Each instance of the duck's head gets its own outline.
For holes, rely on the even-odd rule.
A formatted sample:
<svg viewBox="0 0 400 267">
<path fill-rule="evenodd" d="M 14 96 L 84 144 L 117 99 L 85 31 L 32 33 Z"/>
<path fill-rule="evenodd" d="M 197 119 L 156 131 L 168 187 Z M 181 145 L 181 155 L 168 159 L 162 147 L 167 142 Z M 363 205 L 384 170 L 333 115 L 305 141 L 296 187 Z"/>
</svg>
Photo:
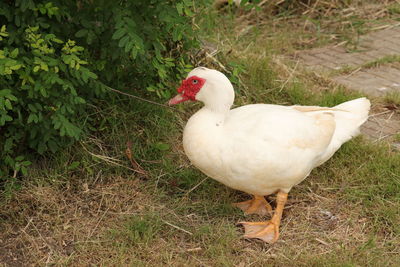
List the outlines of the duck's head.
<svg viewBox="0 0 400 267">
<path fill-rule="evenodd" d="M 176 104 L 190 100 L 193 101 L 200 101 L 204 103 L 206 107 L 208 107 L 214 110 L 229 109 L 233 103 L 234 97 L 234 91 L 232 85 L 227 77 L 222 73 L 216 70 L 210 69 L 203 67 L 199 67 L 194 69 L 190 72 L 185 80 L 183 80 L 181 85 L 178 89 L 178 94 L 168 102 L 171 105 Z"/>
</svg>

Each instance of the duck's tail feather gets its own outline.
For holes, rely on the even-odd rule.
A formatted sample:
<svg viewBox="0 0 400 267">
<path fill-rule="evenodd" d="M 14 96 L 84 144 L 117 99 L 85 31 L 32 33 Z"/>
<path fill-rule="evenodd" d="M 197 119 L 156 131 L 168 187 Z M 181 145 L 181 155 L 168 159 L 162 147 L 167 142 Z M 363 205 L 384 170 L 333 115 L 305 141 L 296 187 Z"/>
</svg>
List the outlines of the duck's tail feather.
<svg viewBox="0 0 400 267">
<path fill-rule="evenodd" d="M 368 114 L 370 109 L 371 103 L 367 98 L 364 97 L 353 100 L 345 102 L 336 106 L 331 109 L 335 117 L 335 121 L 336 125 L 335 132 L 332 137 L 332 141 L 324 154 L 321 158 L 321 161 L 319 165 L 323 163 L 331 157 L 340 147 L 344 143 L 356 136 L 360 133 L 360 127 L 368 118 Z"/>
</svg>

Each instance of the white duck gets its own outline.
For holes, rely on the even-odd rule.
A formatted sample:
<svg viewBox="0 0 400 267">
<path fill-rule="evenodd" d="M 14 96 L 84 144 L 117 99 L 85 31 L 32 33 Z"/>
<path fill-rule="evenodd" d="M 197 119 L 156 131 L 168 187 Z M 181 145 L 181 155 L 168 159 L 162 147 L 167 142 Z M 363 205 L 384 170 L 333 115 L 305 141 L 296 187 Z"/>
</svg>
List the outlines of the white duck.
<svg viewBox="0 0 400 267">
<path fill-rule="evenodd" d="M 263 196 L 277 193 L 277 207 L 271 220 L 264 222 L 241 222 L 245 228 L 245 238 L 258 238 L 271 244 L 278 239 L 280 221 L 288 193 L 294 185 L 299 183 L 308 176 L 312 169 L 327 161 L 341 145 L 359 133 L 359 127 L 367 120 L 371 102 L 364 97 L 343 103 L 332 108 L 313 106 L 285 106 L 266 104 L 253 104 L 231 109 L 234 99 L 233 86 L 225 75 L 218 71 L 199 66 L 191 71 L 178 90 L 179 94 L 170 100 L 168 104 L 176 104 L 189 100 L 203 101 L 204 106 L 189 119 L 183 133 L 183 145 L 186 154 L 194 166 L 210 177 L 232 188 L 254 195 L 252 200 L 235 204 L 248 214 L 255 213 L 264 215 L 273 210 Z"/>
</svg>

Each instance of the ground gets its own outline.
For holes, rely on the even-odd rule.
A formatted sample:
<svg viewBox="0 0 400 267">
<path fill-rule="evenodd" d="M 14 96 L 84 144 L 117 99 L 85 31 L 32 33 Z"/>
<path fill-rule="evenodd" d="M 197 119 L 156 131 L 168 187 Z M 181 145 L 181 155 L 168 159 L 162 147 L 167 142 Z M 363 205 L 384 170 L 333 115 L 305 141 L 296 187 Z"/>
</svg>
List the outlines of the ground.
<svg viewBox="0 0 400 267">
<path fill-rule="evenodd" d="M 181 142 L 181 132 L 185 122 L 200 105 L 192 103 L 172 109 L 126 98 L 122 98 L 112 103 L 104 103 L 104 108 L 96 111 L 102 119 L 97 132 L 80 143 L 52 158 L 38 159 L 30 173 L 21 184 L 11 180 L 2 195 L 0 218 L 0 263 L 4 266 L 166 266 L 400 266 L 400 260 L 400 181 L 400 153 L 384 139 L 371 141 L 364 137 L 358 137 L 344 145 L 327 163 L 314 170 L 306 180 L 292 190 L 283 216 L 280 240 L 273 245 L 240 238 L 244 230 L 235 224 L 244 220 L 261 220 L 258 216 L 246 216 L 230 204 L 250 198 L 245 194 L 232 190 L 208 178 L 191 166 L 183 152 Z M 317 71 L 311 71 L 300 61 L 292 59 L 298 53 L 346 42 L 345 48 L 356 52 L 358 36 L 372 32 L 374 28 L 395 24 L 399 19 L 400 5 L 393 1 L 360 1 L 315 1 L 307 7 L 307 1 L 279 1 L 263 6 L 261 11 L 256 12 L 227 7 L 219 11 L 199 8 L 195 23 L 202 31 L 203 48 L 192 58 L 197 64 L 215 68 L 225 72 L 234 84 L 237 96 L 235 104 L 240 105 L 260 102 L 269 103 L 331 106 L 365 94 L 331 81 L 333 76 Z M 396 95 L 370 97 L 374 114 L 387 107 L 398 117 L 400 100 Z M 124 152 L 129 147 L 132 157 L 147 173 L 138 173 L 138 167 L 129 161 Z M 397 63 L 394 57 L 388 62 L 379 62 L 380 66 Z M 274 195 L 267 199 L 274 206 Z"/>
</svg>

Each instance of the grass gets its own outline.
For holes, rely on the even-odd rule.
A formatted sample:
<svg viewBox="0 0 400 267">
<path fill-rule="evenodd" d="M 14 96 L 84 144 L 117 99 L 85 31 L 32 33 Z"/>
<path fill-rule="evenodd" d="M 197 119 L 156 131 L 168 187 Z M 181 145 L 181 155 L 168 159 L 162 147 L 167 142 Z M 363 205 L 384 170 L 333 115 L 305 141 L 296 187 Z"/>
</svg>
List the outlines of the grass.
<svg viewBox="0 0 400 267">
<path fill-rule="evenodd" d="M 247 195 L 230 189 L 206 177 L 190 165 L 182 151 L 181 132 L 185 122 L 200 105 L 194 104 L 177 107 L 184 113 L 126 98 L 116 98 L 100 105 L 103 109 L 95 109 L 99 119 L 97 132 L 80 143 L 52 158 L 38 159 L 24 183 L 10 182 L 1 200 L 0 231 L 0 263 L 4 265 L 109 266 L 319 266 L 399 266 L 400 228 L 400 154 L 384 143 L 372 143 L 360 137 L 345 144 L 330 161 L 313 171 L 307 179 L 292 190 L 284 214 L 280 239 L 274 246 L 241 239 L 242 230 L 234 225 L 241 220 L 261 220 L 258 216 L 245 217 L 240 210 L 232 207 L 230 203 L 248 199 Z M 228 11 L 219 15 L 208 12 L 199 23 L 204 29 L 205 38 L 218 46 L 217 56 L 204 62 L 207 66 L 217 68 L 225 67 L 237 91 L 236 105 L 258 102 L 331 106 L 361 95 L 332 84 L 328 78 L 307 71 L 282 57 L 299 48 L 315 47 L 333 41 L 327 36 L 336 32 L 342 34 L 343 27 L 326 26 L 333 17 L 318 17 L 318 11 L 312 11 L 314 23 L 319 25 L 319 40 L 299 45 L 299 40 L 309 40 L 315 30 L 304 30 L 303 23 L 308 20 L 301 14 L 274 13 L 255 21 L 250 18 L 243 22 L 243 16 L 236 19 L 236 11 Z M 147 178 L 134 173 L 124 151 L 131 140 L 133 157 L 149 174 Z M 396 97 L 391 96 L 385 101 L 398 104 Z M 360 12 L 358 19 L 368 16 Z M 346 20 L 342 16 L 335 21 Z"/>
<path fill-rule="evenodd" d="M 386 95 L 385 97 L 385 101 L 389 104 L 395 105 L 396 106 L 400 106 L 400 93 L 396 92 L 395 93 L 391 93 Z"/>
</svg>

